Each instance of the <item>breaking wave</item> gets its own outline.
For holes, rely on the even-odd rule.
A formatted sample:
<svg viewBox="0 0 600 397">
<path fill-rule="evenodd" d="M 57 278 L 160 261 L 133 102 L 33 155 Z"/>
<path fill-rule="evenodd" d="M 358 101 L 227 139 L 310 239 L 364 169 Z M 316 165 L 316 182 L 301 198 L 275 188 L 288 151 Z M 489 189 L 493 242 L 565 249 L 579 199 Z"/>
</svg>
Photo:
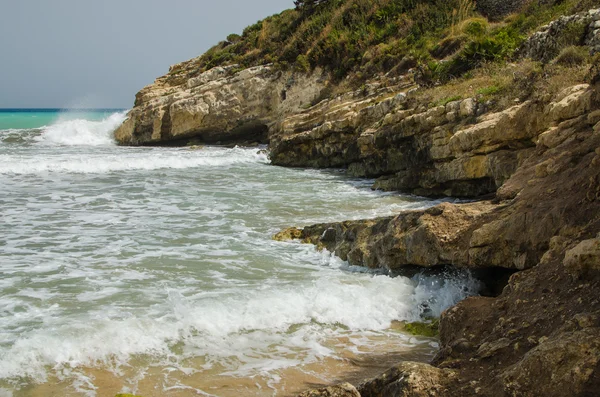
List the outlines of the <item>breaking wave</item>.
<svg viewBox="0 0 600 397">
<path fill-rule="evenodd" d="M 94 121 L 83 119 L 69 119 L 68 112 L 52 125 L 41 129 L 43 133 L 36 138 L 40 143 L 55 145 L 84 146 L 101 146 L 114 145 L 113 131 L 126 119 L 126 112 L 119 112 L 111 115 L 100 121 Z"/>
</svg>

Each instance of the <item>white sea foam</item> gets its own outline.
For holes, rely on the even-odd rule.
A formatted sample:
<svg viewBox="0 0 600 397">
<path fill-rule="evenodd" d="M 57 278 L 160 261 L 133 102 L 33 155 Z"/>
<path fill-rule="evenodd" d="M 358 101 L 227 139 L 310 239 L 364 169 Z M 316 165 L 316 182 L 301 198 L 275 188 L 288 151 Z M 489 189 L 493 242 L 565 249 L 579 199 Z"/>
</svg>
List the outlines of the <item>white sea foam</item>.
<svg viewBox="0 0 600 397">
<path fill-rule="evenodd" d="M 109 132 L 117 123 L 116 116 L 101 122 L 60 121 L 42 131 L 13 131 L 8 144 L 0 144 L 0 244 L 3 248 L 0 284 L 0 386 L 12 391 L 55 377 L 84 395 L 103 395 L 86 368 L 113 371 L 129 387 L 142 379 L 148 366 L 163 372 L 195 373 L 210 369 L 222 376 L 264 376 L 276 382 L 281 368 L 300 366 L 328 357 L 343 358 L 343 352 L 373 352 L 373 346 L 429 346 L 430 340 L 416 339 L 388 328 L 394 320 L 418 320 L 422 315 L 435 316 L 451 304 L 477 291 L 478 283 L 465 274 L 392 278 L 352 267 L 329 254 L 316 252 L 311 245 L 275 242 L 270 236 L 285 226 L 392 214 L 402 209 L 429 206 L 435 202 L 370 191 L 368 182 L 350 180 L 337 171 L 299 170 L 265 166 L 269 159 L 257 149 L 227 148 L 129 148 L 113 145 Z M 163 389 L 191 387 L 182 380 L 168 379 Z M 125 374 L 134 371 L 136 380 Z"/>
<path fill-rule="evenodd" d="M 479 283 L 465 275 L 456 275 L 451 278 L 435 277 L 395 278 L 379 275 L 339 273 L 340 260 L 323 258 L 332 261 L 333 267 L 324 268 L 311 283 L 282 285 L 266 283 L 265 287 L 243 291 L 226 291 L 214 297 L 187 298 L 182 295 L 182 289 L 165 291 L 168 297 L 164 305 L 155 307 L 156 312 L 143 317 L 129 315 L 117 307 L 107 307 L 91 314 L 87 320 L 72 322 L 57 319 L 56 307 L 43 320 L 48 326 L 22 335 L 0 359 L 0 379 L 26 375 L 43 382 L 46 378 L 48 365 L 56 369 L 95 365 L 125 365 L 133 355 L 148 354 L 159 360 L 173 359 L 171 348 L 174 344 L 183 342 L 188 356 L 206 356 L 226 367 L 231 374 L 250 376 L 255 370 L 268 371 L 267 364 L 275 368 L 299 365 L 333 354 L 323 343 L 326 339 L 366 330 L 383 331 L 395 320 L 414 321 L 420 319 L 426 306 L 430 313 L 438 314 L 448 306 L 476 292 Z M 117 292 L 117 288 L 110 288 L 105 294 Z M 290 358 L 288 352 L 297 352 L 294 358 Z M 82 294 L 91 298 L 93 294 Z"/>
<path fill-rule="evenodd" d="M 52 145 L 87 146 L 106 146 L 115 144 L 113 133 L 118 126 L 126 119 L 126 112 L 121 112 L 113 114 L 101 121 L 93 121 L 82 119 L 68 119 L 68 113 L 52 125 L 43 129 L 42 134 L 36 138 L 40 143 Z"/>
<path fill-rule="evenodd" d="M 255 149 L 234 149 L 215 151 L 210 149 L 202 150 L 173 149 L 166 151 L 155 149 L 128 150 L 118 154 L 110 153 L 97 153 L 49 155 L 43 158 L 30 159 L 21 155 L 0 155 L 0 174 L 8 174 L 25 175 L 49 173 L 98 174 L 126 171 L 148 171 L 164 169 L 184 169 L 202 167 L 222 167 L 236 164 L 253 163 L 264 163 L 268 161 L 265 154 Z"/>
</svg>

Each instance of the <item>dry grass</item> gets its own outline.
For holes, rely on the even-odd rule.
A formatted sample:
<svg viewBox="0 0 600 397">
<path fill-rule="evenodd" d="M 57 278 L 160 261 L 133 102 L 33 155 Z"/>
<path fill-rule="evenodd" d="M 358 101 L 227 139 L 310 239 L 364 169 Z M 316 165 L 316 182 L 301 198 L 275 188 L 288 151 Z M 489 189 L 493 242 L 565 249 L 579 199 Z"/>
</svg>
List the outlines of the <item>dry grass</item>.
<svg viewBox="0 0 600 397">
<path fill-rule="evenodd" d="M 453 80 L 446 84 L 422 90 L 415 99 L 422 103 L 430 103 L 432 107 L 445 103 L 450 99 L 475 97 L 482 101 L 491 101 L 493 105 L 491 110 L 499 110 L 508 108 L 517 102 L 547 96 L 553 96 L 563 89 L 586 81 L 590 68 L 596 60 L 589 59 L 581 65 L 562 65 L 554 64 L 543 67 L 540 63 L 529 60 L 522 60 L 517 63 L 504 64 L 494 63 L 487 63 L 460 79 Z"/>
<path fill-rule="evenodd" d="M 565 88 L 578 84 L 585 83 L 587 79 L 592 63 L 583 63 L 585 64 L 568 66 L 556 65 L 550 65 L 544 70 L 545 74 L 544 78 L 537 81 L 535 85 L 535 90 L 540 93 L 553 96 Z"/>
<path fill-rule="evenodd" d="M 450 30 L 450 34 L 453 36 L 457 34 L 457 30 L 460 31 L 460 26 L 462 22 L 470 17 L 474 14 L 475 10 L 475 3 L 471 0 L 461 0 L 458 9 L 454 9 L 452 13 L 452 22 Z"/>
</svg>

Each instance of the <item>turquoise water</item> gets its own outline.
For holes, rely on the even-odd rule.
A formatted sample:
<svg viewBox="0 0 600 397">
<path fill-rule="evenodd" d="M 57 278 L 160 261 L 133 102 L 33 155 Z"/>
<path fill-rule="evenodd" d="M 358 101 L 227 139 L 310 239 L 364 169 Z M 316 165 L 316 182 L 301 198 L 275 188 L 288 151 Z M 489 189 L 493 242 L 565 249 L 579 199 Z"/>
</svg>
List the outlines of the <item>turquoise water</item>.
<svg viewBox="0 0 600 397">
<path fill-rule="evenodd" d="M 370 191 L 370 181 L 351 179 L 342 170 L 301 170 L 271 166 L 265 151 L 255 148 L 201 148 L 119 147 L 114 142 L 113 131 L 124 121 L 124 112 L 3 112 L 4 121 L 14 118 L 0 134 L 0 396 L 112 396 L 121 391 L 146 396 L 268 396 L 292 394 L 309 382 L 333 382 L 339 374 L 353 370 L 352 361 L 366 354 L 407 352 L 409 360 L 431 356 L 436 342 L 403 334 L 394 322 L 419 320 L 423 314 L 433 315 L 478 290 L 478 283 L 467 275 L 393 277 L 357 269 L 307 244 L 272 241 L 271 236 L 282 228 L 336 220 L 370 218 L 436 204 L 422 198 Z M 18 128 L 35 124 L 38 128 Z"/>
<path fill-rule="evenodd" d="M 93 121 L 99 121 L 104 119 L 114 113 L 124 109 L 85 109 L 81 110 L 59 109 L 0 109 L 0 130 L 17 129 L 30 129 L 39 128 L 52 125 L 58 121 L 68 119 L 72 120 L 77 119 L 83 119 Z"/>
</svg>

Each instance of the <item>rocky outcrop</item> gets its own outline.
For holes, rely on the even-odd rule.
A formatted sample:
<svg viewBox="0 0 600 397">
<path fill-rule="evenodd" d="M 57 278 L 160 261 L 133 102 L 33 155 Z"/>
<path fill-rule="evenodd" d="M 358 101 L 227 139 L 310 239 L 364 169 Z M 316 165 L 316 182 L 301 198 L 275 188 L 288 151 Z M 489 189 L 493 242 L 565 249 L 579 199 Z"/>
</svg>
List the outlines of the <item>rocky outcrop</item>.
<svg viewBox="0 0 600 397">
<path fill-rule="evenodd" d="M 449 392 L 448 385 L 456 376 L 456 372 L 448 369 L 440 369 L 424 363 L 414 362 L 402 362 L 376 377 L 365 381 L 356 387 L 346 383 L 331 387 L 309 391 L 301 394 L 298 397 L 385 397 L 427 397 L 446 396 Z"/>
<path fill-rule="evenodd" d="M 319 97 L 327 82 L 327 75 L 319 70 L 309 75 L 278 71 L 268 65 L 239 70 L 239 66 L 217 67 L 200 74 L 195 73 L 192 65 L 176 65 L 171 68 L 171 74 L 157 79 L 155 83 L 141 90 L 136 97 L 136 103 L 124 123 L 114 134 L 118 143 L 132 145 L 165 144 L 176 141 L 194 141 L 206 143 L 249 142 L 267 142 L 270 127 L 287 114 L 293 114 Z"/>
<path fill-rule="evenodd" d="M 446 203 L 427 210 L 401 213 L 397 216 L 365 221 L 353 221 L 315 225 L 299 230 L 288 231 L 287 235 L 325 248 L 354 265 L 391 269 L 411 265 L 426 267 L 441 265 L 452 265 L 456 267 L 477 268 L 494 266 L 520 270 L 532 267 L 539 263 L 553 236 L 565 228 L 579 228 L 589 220 L 581 208 L 589 212 L 592 204 L 581 207 L 581 203 L 595 203 L 597 193 L 596 186 L 598 177 L 594 167 L 596 160 L 577 175 L 571 175 L 573 161 L 588 152 L 593 152 L 600 144 L 598 132 L 600 116 L 598 108 L 598 90 L 584 84 L 566 89 L 551 103 L 545 106 L 526 103 L 496 115 L 486 116 L 482 122 L 458 132 L 448 139 L 446 147 L 469 153 L 478 152 L 477 158 L 508 142 L 522 139 L 535 140 L 536 146 L 526 150 L 530 157 L 519 160 L 519 166 L 498 191 L 496 200 L 455 205 Z M 558 190 L 558 186 L 576 194 L 567 200 Z M 578 147 L 580 141 L 587 143 Z"/>
<path fill-rule="evenodd" d="M 405 266 L 430 267 L 451 264 L 456 267 L 474 268 L 488 266 L 488 262 L 478 262 L 481 258 L 469 256 L 469 247 L 475 231 L 489 220 L 497 206 L 488 201 L 461 205 L 445 204 L 423 211 L 415 211 L 402 213 L 396 216 L 364 221 L 351 221 L 310 226 L 303 229 L 296 237 L 308 243 L 312 243 L 327 249 L 352 265 L 395 270 Z M 515 266 L 507 262 L 505 266 Z"/>
<path fill-rule="evenodd" d="M 600 52 L 600 9 L 593 9 L 583 13 L 561 17 L 545 26 L 528 38 L 519 51 L 519 55 L 525 57 L 544 62 L 548 62 L 558 55 L 559 51 L 563 48 L 570 45 L 583 45 L 588 46 L 592 54 Z"/>
<path fill-rule="evenodd" d="M 447 386 L 453 381 L 456 376 L 456 372 L 448 369 L 440 369 L 424 363 L 408 362 L 402 362 L 375 378 L 364 382 L 357 387 L 361 397 L 384 397 L 388 396 L 407 397 L 425 397 L 446 396 L 450 391 Z"/>
<path fill-rule="evenodd" d="M 548 248 L 552 237 L 565 228 L 577 229 L 590 219 L 580 210 L 592 211 L 592 203 L 581 208 L 581 203 L 596 199 L 595 186 L 597 173 L 592 164 L 577 176 L 571 175 L 573 160 L 600 146 L 599 136 L 593 131 L 600 119 L 600 110 L 590 111 L 596 104 L 598 92 L 585 84 L 567 89 L 553 102 L 547 106 L 524 104 L 497 115 L 487 116 L 483 122 L 458 132 L 448 140 L 448 146 L 460 151 L 484 153 L 499 144 L 524 137 L 537 140 L 536 146 L 527 150 L 530 156 L 519 161 L 521 167 L 500 187 L 495 203 L 487 201 L 455 205 L 446 203 L 427 210 L 402 213 L 397 216 L 365 221 L 352 221 L 311 226 L 295 232 L 294 237 L 327 249 L 353 265 L 394 270 L 406 266 L 429 267 L 443 265 L 475 269 L 493 267 L 521 270 L 537 265 Z M 568 200 L 557 190 L 559 186 L 575 195 Z M 519 125 L 513 118 L 525 108 L 527 116 L 521 115 Z M 530 133 L 547 128 L 535 138 Z M 580 140 L 587 143 L 582 148 L 576 145 Z"/>
<path fill-rule="evenodd" d="M 328 387 L 320 389 L 310 390 L 300 394 L 298 397 L 361 397 L 361 395 L 354 386 L 348 383 L 341 383 L 343 384 Z"/>
<path fill-rule="evenodd" d="M 459 204 L 445 204 L 423 211 L 416 211 L 376 220 L 356 221 L 311 226 L 295 232 L 296 237 L 332 250 L 356 265 L 386 267 L 392 269 L 409 265 L 428 266 L 442 264 L 471 268 L 497 266 L 516 270 L 498 297 L 471 297 L 444 312 L 440 320 L 440 349 L 431 365 L 404 363 L 376 379 L 356 387 L 362 396 L 528 396 L 535 395 L 560 396 L 593 396 L 600 390 L 600 285 L 600 87 L 578 86 L 565 91 L 541 112 L 544 120 L 553 120 L 537 138 L 530 154 L 498 191 L 494 201 Z M 576 103 L 585 103 L 585 112 L 581 113 Z M 469 144 L 483 141 L 468 139 Z"/>
<path fill-rule="evenodd" d="M 326 101 L 295 116 L 288 117 L 271 139 L 271 159 L 275 165 L 314 167 L 347 167 L 352 175 L 362 177 L 377 177 L 376 189 L 409 191 L 420 195 L 466 197 L 479 196 L 496 191 L 531 153 L 539 136 L 562 120 L 572 119 L 586 113 L 590 107 L 590 93 L 585 84 L 562 91 L 550 104 L 539 101 L 528 101 L 497 113 L 486 113 L 485 105 L 470 98 L 427 109 L 410 100 L 410 92 L 397 94 L 385 93 L 360 102 L 353 96 Z"/>
<path fill-rule="evenodd" d="M 509 14 L 517 11 L 527 3 L 527 0 L 476 0 L 476 8 L 480 13 L 493 20 L 498 20 L 505 16 Z"/>
</svg>

